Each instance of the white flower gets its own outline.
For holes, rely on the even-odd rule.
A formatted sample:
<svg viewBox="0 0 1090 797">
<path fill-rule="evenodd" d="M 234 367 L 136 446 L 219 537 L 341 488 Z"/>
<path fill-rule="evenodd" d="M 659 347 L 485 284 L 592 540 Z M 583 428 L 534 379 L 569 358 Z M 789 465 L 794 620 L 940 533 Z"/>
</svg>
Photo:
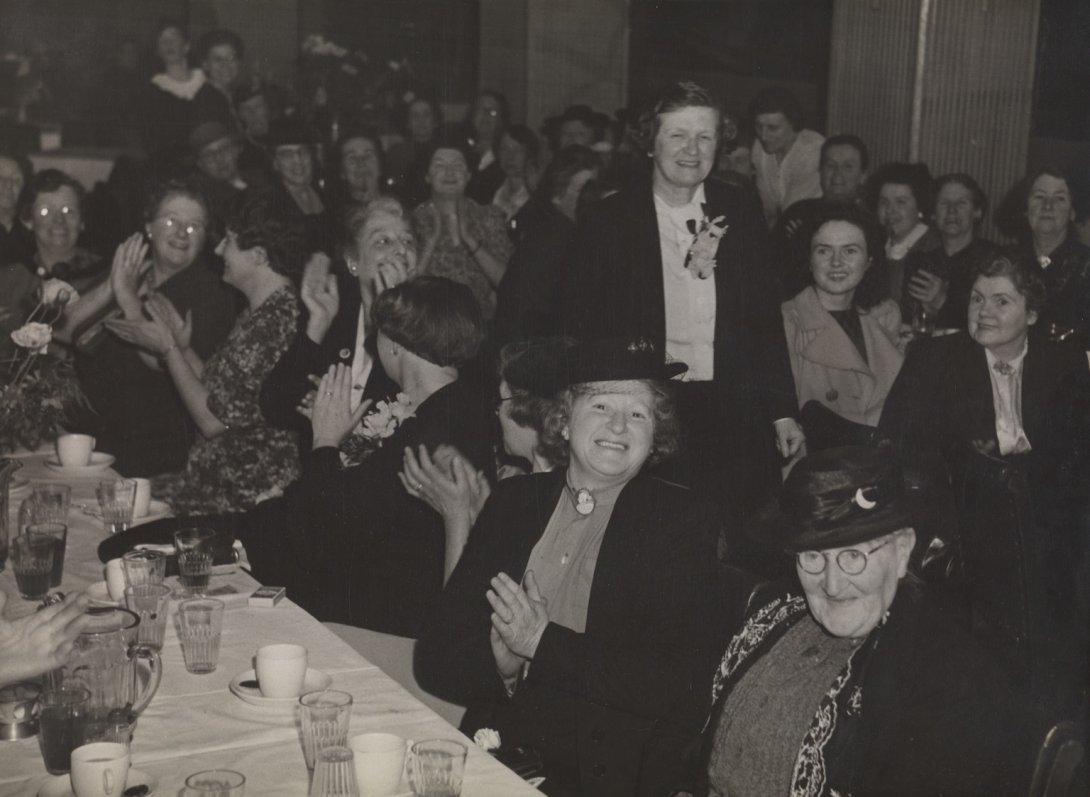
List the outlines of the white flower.
<svg viewBox="0 0 1090 797">
<path fill-rule="evenodd" d="M 58 279 L 50 278 L 43 283 L 41 300 L 43 304 L 59 304 L 63 305 L 69 303 L 74 302 L 79 299 L 79 294 L 71 285 L 64 281 Z"/>
<path fill-rule="evenodd" d="M 31 322 L 12 332 L 10 337 L 18 346 L 32 350 L 36 354 L 44 354 L 52 338 L 52 328 L 47 324 Z"/>
<path fill-rule="evenodd" d="M 500 734 L 496 730 L 489 728 L 482 728 L 476 731 L 473 739 L 475 744 L 487 752 L 495 749 L 499 749 L 501 745 Z"/>
</svg>

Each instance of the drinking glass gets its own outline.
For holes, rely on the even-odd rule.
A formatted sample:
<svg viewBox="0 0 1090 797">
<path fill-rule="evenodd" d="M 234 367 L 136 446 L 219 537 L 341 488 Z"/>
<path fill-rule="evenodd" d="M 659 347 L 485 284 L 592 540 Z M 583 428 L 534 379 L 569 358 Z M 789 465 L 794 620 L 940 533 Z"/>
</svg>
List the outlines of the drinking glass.
<svg viewBox="0 0 1090 797">
<path fill-rule="evenodd" d="M 37 534 L 50 538 L 53 542 L 54 550 L 52 568 L 50 578 L 50 587 L 60 586 L 62 580 L 64 567 L 68 528 L 66 523 L 52 522 L 41 522 L 27 526 L 26 531 L 27 536 Z"/>
<path fill-rule="evenodd" d="M 25 534 L 15 537 L 12 543 L 12 553 L 13 567 L 19 592 L 25 600 L 39 600 L 48 593 L 52 575 L 55 544 L 52 537 L 38 534 Z"/>
<path fill-rule="evenodd" d="M 187 528 L 175 532 L 174 537 L 178 557 L 179 577 L 182 587 L 194 594 L 202 594 L 207 589 L 213 561 L 213 542 L 216 532 L 203 528 Z"/>
<path fill-rule="evenodd" d="M 111 535 L 127 529 L 132 522 L 136 488 L 135 482 L 130 479 L 111 479 L 101 481 L 96 492 L 106 531 Z"/>
<path fill-rule="evenodd" d="M 359 790 L 355 774 L 353 751 L 342 745 L 335 745 L 323 748 L 318 754 L 314 769 L 314 775 L 308 797 L 359 797 Z"/>
<path fill-rule="evenodd" d="M 124 553 L 122 559 L 126 579 L 129 585 L 134 586 L 149 584 L 162 584 L 165 577 L 166 563 L 166 558 L 164 554 L 154 550 L 135 550 Z"/>
<path fill-rule="evenodd" d="M 183 601 L 179 604 L 178 611 L 181 643 L 187 672 L 197 674 L 212 673 L 217 667 L 223 613 L 225 604 L 218 599 L 196 598 Z"/>
<path fill-rule="evenodd" d="M 34 487 L 31 497 L 36 505 L 36 522 L 67 524 L 71 492 L 71 486 L 64 484 L 41 484 Z"/>
<path fill-rule="evenodd" d="M 125 597 L 128 608 L 140 616 L 140 623 L 138 627 L 138 641 L 155 650 L 162 650 L 171 593 L 170 587 L 162 584 L 140 584 L 125 588 Z"/>
<path fill-rule="evenodd" d="M 305 759 L 308 770 L 315 769 L 316 755 L 327 747 L 346 746 L 353 701 L 352 694 L 336 690 L 317 690 L 300 696 L 302 737 Z M 352 760 L 351 750 L 348 759 L 350 769 Z"/>
<path fill-rule="evenodd" d="M 246 779 L 242 773 L 230 770 L 207 770 L 192 774 L 185 779 L 186 797 L 243 797 Z"/>
<path fill-rule="evenodd" d="M 413 745 L 411 759 L 413 792 L 419 797 L 460 797 L 463 779 L 467 748 L 459 742 L 436 739 L 419 742 Z"/>
<path fill-rule="evenodd" d="M 39 699 L 39 744 L 45 766 L 49 774 L 58 775 L 68 773 L 70 766 L 70 756 L 73 749 L 82 745 L 92 696 L 90 691 L 81 687 L 62 687 L 57 689 L 45 689 Z"/>
</svg>

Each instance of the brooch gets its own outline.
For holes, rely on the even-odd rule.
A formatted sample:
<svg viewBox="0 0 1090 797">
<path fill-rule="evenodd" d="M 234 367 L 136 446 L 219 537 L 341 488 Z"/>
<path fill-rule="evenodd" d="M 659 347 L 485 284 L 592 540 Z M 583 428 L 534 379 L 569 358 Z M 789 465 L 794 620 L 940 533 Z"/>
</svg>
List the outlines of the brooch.
<svg viewBox="0 0 1090 797">
<path fill-rule="evenodd" d="M 595 499 L 592 493 L 586 488 L 581 488 L 575 494 L 575 509 L 581 515 L 586 516 L 592 513 L 596 505 Z"/>
</svg>

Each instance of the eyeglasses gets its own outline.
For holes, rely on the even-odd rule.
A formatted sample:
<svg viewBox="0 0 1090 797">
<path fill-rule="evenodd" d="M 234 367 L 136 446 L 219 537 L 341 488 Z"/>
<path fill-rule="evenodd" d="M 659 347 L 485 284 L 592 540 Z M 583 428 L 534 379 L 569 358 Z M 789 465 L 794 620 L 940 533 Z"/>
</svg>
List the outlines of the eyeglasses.
<svg viewBox="0 0 1090 797">
<path fill-rule="evenodd" d="M 42 218 L 47 218 L 58 213 L 62 216 L 67 216 L 78 213 L 78 208 L 66 205 L 56 208 L 41 206 L 34 210 L 34 214 Z"/>
<path fill-rule="evenodd" d="M 190 236 L 202 233 L 205 229 L 205 225 L 200 222 L 185 222 L 172 216 L 158 217 L 156 221 L 161 222 L 168 231 L 172 232 L 179 231 L 183 231 Z"/>
<path fill-rule="evenodd" d="M 869 551 L 864 551 L 856 549 L 845 549 L 836 554 L 836 563 L 843 572 L 849 575 L 860 575 L 868 565 L 868 557 L 892 541 L 892 537 Z M 828 554 L 821 551 L 812 550 L 796 553 L 796 561 L 803 571 L 812 575 L 818 575 L 824 572 L 827 564 Z"/>
</svg>

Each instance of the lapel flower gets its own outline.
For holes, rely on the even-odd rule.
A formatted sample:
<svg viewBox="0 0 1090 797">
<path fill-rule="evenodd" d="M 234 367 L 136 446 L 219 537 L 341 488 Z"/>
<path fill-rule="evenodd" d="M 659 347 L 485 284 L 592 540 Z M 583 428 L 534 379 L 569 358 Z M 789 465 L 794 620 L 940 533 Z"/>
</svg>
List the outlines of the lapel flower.
<svg viewBox="0 0 1090 797">
<path fill-rule="evenodd" d="M 11 339 L 20 347 L 32 350 L 33 354 L 45 354 L 52 339 L 52 328 L 49 324 L 36 322 L 29 322 L 11 333 Z"/>
<path fill-rule="evenodd" d="M 693 220 L 688 221 L 689 232 L 695 236 L 685 259 L 685 267 L 699 279 L 706 279 L 713 274 L 717 264 L 715 258 L 719 243 L 729 226 L 725 221 L 725 216 L 721 215 L 709 220 L 707 215 L 706 205 L 702 205 L 703 214 L 699 224 Z"/>
<path fill-rule="evenodd" d="M 404 421 L 415 414 L 415 408 L 407 393 L 399 392 L 393 401 L 379 401 L 341 445 L 341 462 L 346 467 L 356 465 L 368 456 L 381 448 L 383 441 L 392 436 Z"/>
</svg>

